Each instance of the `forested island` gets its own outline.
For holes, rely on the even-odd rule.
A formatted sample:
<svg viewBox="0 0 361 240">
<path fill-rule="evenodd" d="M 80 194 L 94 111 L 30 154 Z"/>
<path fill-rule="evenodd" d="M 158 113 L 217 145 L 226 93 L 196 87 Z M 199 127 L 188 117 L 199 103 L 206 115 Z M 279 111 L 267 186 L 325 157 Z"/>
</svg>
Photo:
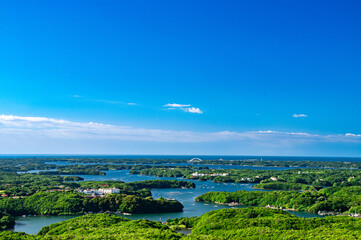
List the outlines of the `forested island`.
<svg viewBox="0 0 361 240">
<path fill-rule="evenodd" d="M 339 169 L 327 169 L 307 168 L 299 169 L 277 170 L 263 170 L 241 169 L 225 169 L 221 170 L 209 169 L 194 169 L 191 167 L 181 167 L 165 168 L 162 166 L 155 166 L 151 168 L 143 168 L 140 165 L 137 170 L 130 170 L 131 174 L 151 175 L 159 177 L 180 177 L 202 181 L 210 180 L 214 182 L 223 183 L 228 183 L 232 182 L 237 183 L 256 183 L 255 188 L 279 190 L 315 190 L 332 186 L 361 186 L 361 170 Z"/>
<path fill-rule="evenodd" d="M 161 198 L 156 200 L 151 198 L 151 192 L 147 189 L 152 188 L 195 188 L 194 183 L 185 181 L 165 180 L 153 180 L 141 182 L 126 183 L 119 181 L 92 182 L 92 181 L 76 183 L 72 182 L 68 183 L 60 182 L 66 185 L 59 185 L 60 178 L 55 176 L 54 186 L 43 187 L 40 185 L 51 184 L 48 176 L 37 176 L 34 174 L 27 175 L 35 175 L 37 181 L 30 183 L 26 186 L 22 183 L 20 187 L 13 186 L 14 182 L 5 184 L 5 190 L 2 191 L 9 194 L 0 198 L 0 212 L 6 212 L 14 216 L 28 214 L 51 215 L 61 215 L 78 214 L 86 212 L 96 212 L 103 211 L 134 213 L 167 212 L 173 212 L 182 211 L 183 207 L 182 204 L 175 200 L 168 200 Z M 97 188 L 102 186 L 108 188 L 117 188 L 120 193 L 101 196 L 90 196 L 80 193 L 81 189 L 92 188 Z M 28 179 L 26 175 L 22 174 L 18 177 Z M 24 188 L 24 191 L 16 192 L 17 188 Z M 37 192 L 33 192 L 38 185 Z"/>
<path fill-rule="evenodd" d="M 245 166 L 272 167 L 295 168 L 334 168 L 357 169 L 361 169 L 361 162 L 355 161 L 338 161 L 331 158 L 331 161 L 301 160 L 296 161 L 294 160 L 291 161 L 286 159 L 281 161 L 279 160 L 243 159 L 245 160 L 221 160 L 217 159 L 211 160 L 206 160 L 189 163 L 190 159 L 143 159 L 145 158 L 131 159 L 93 158 L 50 157 L 28 157 L 24 158 L 1 158 L 0 165 L 0 171 L 5 171 L 20 172 L 32 170 L 52 170 L 59 171 L 59 173 L 65 174 L 70 171 L 76 172 L 74 171 L 82 172 L 76 174 L 86 174 L 88 166 L 97 165 L 95 170 L 94 166 L 92 169 L 98 172 L 103 172 L 112 169 L 131 169 L 133 165 L 162 165 L 165 167 L 170 164 L 176 165 L 185 164 L 196 167 L 202 167 L 202 165 L 227 166 Z M 59 163 L 76 165 L 78 166 L 69 168 L 69 165 L 58 165 L 54 163 Z"/>
<path fill-rule="evenodd" d="M 222 204 L 253 206 L 258 206 L 274 208 L 285 209 L 300 211 L 305 211 L 323 214 L 339 214 L 344 213 L 353 216 L 359 216 L 361 213 L 361 186 L 352 186 L 350 187 L 333 187 L 327 188 L 317 191 L 307 191 L 303 192 L 291 191 L 283 191 L 249 192 L 245 191 L 227 192 L 209 192 L 197 197 L 195 201 L 210 202 Z"/>
<path fill-rule="evenodd" d="M 81 214 L 89 212 L 109 212 L 136 213 L 151 213 L 174 212 L 178 212 L 183 210 L 183 205 L 175 200 L 169 200 L 162 198 L 154 199 L 150 196 L 144 197 L 135 192 L 131 194 L 110 194 L 105 196 L 88 198 L 80 193 L 72 192 L 40 192 L 31 196 L 22 198 L 4 198 L 0 199 L 0 211 L 8 213 L 14 216 L 33 214 L 40 215 L 68 215 Z"/>
<path fill-rule="evenodd" d="M 283 211 L 275 209 L 257 208 L 245 208 L 241 209 L 224 209 L 209 212 L 199 217 L 175 219 L 168 221 L 168 226 L 173 229 L 186 228 L 192 228 L 191 234 L 181 239 L 198 239 L 202 240 L 215 239 L 353 239 L 358 238 L 361 231 L 361 219 L 340 216 L 336 217 L 314 218 L 300 218 Z"/>
<path fill-rule="evenodd" d="M 153 199 L 149 189 L 160 188 L 194 188 L 195 184 L 188 181 L 164 180 L 152 180 L 127 183 L 120 181 L 77 181 L 83 179 L 73 176 L 45 175 L 33 173 L 28 173 L 2 172 L 0 175 L 0 189 L 1 193 L 0 202 L 0 211 L 3 215 L 0 216 L 0 227 L 4 229 L 12 228 L 14 225 L 14 217 L 24 215 L 69 215 L 98 212 L 139 213 L 150 213 L 179 212 L 183 210 L 183 205 L 179 202 L 173 199 L 169 200 L 163 198 Z M 102 194 L 96 193 L 101 190 L 108 191 L 116 189 L 114 194 Z M 93 191 L 94 193 L 90 195 L 84 192 Z"/>
<path fill-rule="evenodd" d="M 204 160 L 191 163 L 197 165 L 220 165 L 243 166 L 251 166 L 274 167 L 286 167 L 319 168 L 356 168 L 354 169 L 361 168 L 361 162 L 355 161 L 342 161 L 332 158 L 327 161 L 307 160 L 288 160 L 286 156 L 283 160 L 273 160 L 251 159 L 247 159 L 246 157 L 242 160 L 220 160 L 222 159 Z M 82 163 L 95 163 L 122 164 L 148 164 L 152 165 L 163 164 L 180 164 L 189 163 L 190 158 L 186 159 L 171 159 L 173 158 L 165 159 L 135 158 L 124 159 L 106 158 L 97 158 L 37 158 L 36 160 L 43 163 L 48 162 Z"/>
<path fill-rule="evenodd" d="M 361 219 L 340 216 L 336 217 L 314 218 L 300 218 L 283 211 L 274 209 L 258 208 L 245 208 L 243 209 L 224 209 L 209 212 L 199 217 L 174 219 L 169 220 L 163 224 L 159 222 L 144 220 L 130 220 L 125 218 L 107 214 L 90 214 L 44 227 L 37 235 L 30 235 L 23 233 L 6 231 L 0 232 L 0 238 L 5 239 L 122 239 L 171 239 L 175 240 L 184 239 L 206 240 L 211 239 L 357 239 L 361 233 Z M 184 235 L 176 231 L 181 229 L 188 229 L 192 232 L 188 235 Z"/>
</svg>

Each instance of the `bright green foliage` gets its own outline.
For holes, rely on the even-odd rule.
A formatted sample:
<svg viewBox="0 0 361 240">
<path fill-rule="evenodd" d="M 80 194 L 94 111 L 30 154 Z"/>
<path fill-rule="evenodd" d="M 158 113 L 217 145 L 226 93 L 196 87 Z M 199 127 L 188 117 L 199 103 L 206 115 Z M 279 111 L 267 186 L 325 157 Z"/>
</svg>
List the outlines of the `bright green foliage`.
<svg viewBox="0 0 361 240">
<path fill-rule="evenodd" d="M 256 206 L 265 206 L 269 205 L 280 208 L 286 208 L 314 212 L 324 211 L 327 212 L 338 212 L 361 213 L 361 186 L 353 186 L 349 187 L 336 187 L 326 188 L 317 192 L 299 192 L 291 191 L 253 192 L 242 191 L 230 192 L 210 192 L 197 197 L 196 200 L 199 201 L 219 203 L 230 203 L 234 202 L 241 205 Z"/>
<path fill-rule="evenodd" d="M 312 186 L 300 183 L 292 183 L 280 182 L 276 181 L 278 182 L 274 182 L 262 183 L 258 184 L 254 187 L 261 189 L 267 189 L 271 190 L 275 189 L 282 190 L 293 190 L 312 191 L 316 191 L 316 188 Z"/>
<path fill-rule="evenodd" d="M 181 218 L 171 219 L 167 220 L 167 225 L 173 230 L 179 230 L 187 228 L 193 228 L 196 224 L 199 218 L 197 217 L 183 217 L 185 218 Z"/>
<path fill-rule="evenodd" d="M 244 209 L 224 209 L 210 212 L 199 217 L 197 222 L 193 228 L 192 233 L 183 239 L 195 239 L 199 240 L 206 239 L 247 239 L 353 239 L 358 238 L 361 233 L 361 220 L 350 217 L 303 218 L 296 217 L 286 212 L 279 210 L 260 208 L 248 208 Z"/>
<path fill-rule="evenodd" d="M 0 234 L 0 239 L 9 240 L 31 240 L 40 239 L 40 238 L 33 235 L 31 235 L 21 232 L 3 231 L 1 231 Z"/>
<path fill-rule="evenodd" d="M 171 230 L 166 226 L 158 222 L 146 220 L 131 220 L 113 215 L 103 214 L 97 214 L 95 215 L 87 215 L 44 227 L 38 234 L 43 239 L 140 239 L 168 239 L 172 240 L 180 239 L 182 235 Z"/>
<path fill-rule="evenodd" d="M 35 236 L 26 234 L 6 231 L 0 232 L 0 239 L 46 239 L 50 240 L 71 239 L 77 240 L 84 239 L 159 239 L 209 240 L 236 239 L 358 239 L 361 233 L 361 219 L 349 217 L 303 218 L 297 217 L 281 210 L 262 208 L 245 208 L 241 209 L 224 209 L 209 212 L 199 217 L 174 219 L 168 221 L 166 225 L 154 221 L 144 220 L 130 220 L 125 218 L 107 214 L 91 214 L 75 218 L 45 227 Z M 170 229 L 192 228 L 192 233 L 187 237 Z"/>
<path fill-rule="evenodd" d="M 0 190 L 4 190 L 5 194 L 13 196 L 26 196 L 31 195 L 39 191 L 44 191 L 52 189 L 60 189 L 59 186 L 70 189 L 78 186 L 78 184 L 71 182 L 64 182 L 70 180 L 83 180 L 79 177 L 69 176 L 64 177 L 60 176 L 44 176 L 36 174 L 29 174 L 31 173 L 23 174 L 5 172 L 1 172 L 0 175 Z"/>
<path fill-rule="evenodd" d="M 40 192 L 25 198 L 19 198 L 15 199 L 11 198 L 6 198 L 0 199 L 0 212 L 6 211 L 10 214 L 16 216 L 26 214 L 49 215 L 68 215 L 79 214 L 85 212 L 91 212 L 110 211 L 114 212 L 118 211 L 130 213 L 151 213 L 174 212 L 179 212 L 183 210 L 183 205 L 177 201 L 173 200 L 160 199 L 156 200 L 150 197 L 144 198 L 135 195 L 115 194 L 111 194 L 104 197 L 96 198 L 85 198 L 84 195 L 74 192 Z"/>
</svg>

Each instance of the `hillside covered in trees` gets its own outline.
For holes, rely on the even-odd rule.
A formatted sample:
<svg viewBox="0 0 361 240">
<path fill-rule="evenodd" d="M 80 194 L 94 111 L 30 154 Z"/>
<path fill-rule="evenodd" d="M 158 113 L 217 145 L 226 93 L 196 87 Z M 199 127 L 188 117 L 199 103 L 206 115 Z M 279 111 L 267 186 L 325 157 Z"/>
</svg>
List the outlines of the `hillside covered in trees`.
<svg viewBox="0 0 361 240">
<path fill-rule="evenodd" d="M 357 239 L 361 233 L 361 219 L 343 216 L 336 217 L 314 218 L 300 218 L 290 214 L 281 210 L 261 208 L 245 208 L 241 209 L 224 209 L 209 212 L 199 217 L 174 219 L 170 220 L 165 224 L 158 222 L 146 220 L 130 220 L 125 218 L 107 214 L 91 214 L 75 218 L 45 227 L 36 235 L 30 235 L 22 233 L 6 231 L 0 232 L 0 239 L 50 239 L 76 239 L 151 239 L 192 240 L 253 239 Z M 191 229 L 190 235 L 184 235 L 176 231 L 186 228 Z"/>
<path fill-rule="evenodd" d="M 297 210 L 319 213 L 328 212 L 354 214 L 361 214 L 361 186 L 351 186 L 349 187 L 336 187 L 326 188 L 319 191 L 308 191 L 304 192 L 290 191 L 268 191 L 264 192 L 258 191 L 250 192 L 246 191 L 226 192 L 209 192 L 197 197 L 196 201 L 219 203 L 220 204 L 228 204 L 252 206 L 266 206 L 278 208 Z"/>
</svg>

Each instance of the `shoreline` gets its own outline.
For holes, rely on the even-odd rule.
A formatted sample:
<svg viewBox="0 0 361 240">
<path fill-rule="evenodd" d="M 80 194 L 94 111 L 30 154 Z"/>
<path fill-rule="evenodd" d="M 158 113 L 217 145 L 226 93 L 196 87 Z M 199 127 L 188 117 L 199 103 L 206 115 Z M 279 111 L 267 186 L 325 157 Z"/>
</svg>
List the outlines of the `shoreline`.
<svg viewBox="0 0 361 240">
<path fill-rule="evenodd" d="M 316 214 L 320 216 L 347 216 L 357 218 L 361 218 L 361 214 L 353 213 L 343 213 L 331 211 L 324 211 L 312 212 L 294 209 L 293 208 L 289 208 L 277 207 L 272 205 L 260 206 L 255 206 L 243 205 L 236 202 L 227 203 L 215 202 L 207 202 L 199 201 L 195 200 L 198 202 L 209 203 L 221 205 L 235 206 L 254 207 L 260 207 L 264 208 L 277 209 L 285 211 L 304 212 L 309 213 Z"/>
</svg>

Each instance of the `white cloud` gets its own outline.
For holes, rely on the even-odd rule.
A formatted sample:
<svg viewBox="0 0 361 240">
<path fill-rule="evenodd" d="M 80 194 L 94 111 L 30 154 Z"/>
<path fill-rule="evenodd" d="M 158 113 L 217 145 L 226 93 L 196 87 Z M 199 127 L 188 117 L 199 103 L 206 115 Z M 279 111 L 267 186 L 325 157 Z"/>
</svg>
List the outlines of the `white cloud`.
<svg viewBox="0 0 361 240">
<path fill-rule="evenodd" d="M 173 110 L 178 109 L 185 111 L 183 112 L 196 113 L 200 114 L 204 113 L 200 110 L 200 108 L 193 107 L 189 104 L 181 104 L 173 103 L 169 103 L 163 106 L 169 110 Z"/>
<path fill-rule="evenodd" d="M 173 103 L 169 103 L 163 106 L 165 107 L 178 108 L 189 107 L 192 105 L 188 104 L 181 104 Z"/>
<path fill-rule="evenodd" d="M 33 139 L 38 138 L 45 139 L 81 139 L 102 140 L 106 139 L 111 140 L 141 141 L 152 142 L 207 142 L 236 141 L 240 143 L 255 144 L 284 144 L 319 141 L 320 142 L 346 142 L 361 143 L 361 135 L 348 133 L 347 134 L 319 135 L 301 132 L 284 132 L 268 130 L 241 132 L 224 131 L 216 132 L 178 131 L 171 130 L 135 128 L 128 126 L 123 126 L 90 122 L 76 122 L 59 119 L 40 117 L 27 117 L 8 115 L 0 115 L 0 137 L 9 141 L 13 139 Z"/>
<path fill-rule="evenodd" d="M 182 109 L 186 112 L 195 113 L 202 114 L 203 113 L 199 108 L 191 107 L 189 108 L 184 108 Z"/>
<path fill-rule="evenodd" d="M 292 116 L 295 118 L 301 118 L 308 117 L 308 115 L 304 114 L 293 114 Z"/>
<path fill-rule="evenodd" d="M 135 103 L 126 103 L 129 105 L 138 105 Z"/>
<path fill-rule="evenodd" d="M 361 134 L 358 134 L 346 133 L 345 136 L 357 137 L 361 137 Z"/>
</svg>

